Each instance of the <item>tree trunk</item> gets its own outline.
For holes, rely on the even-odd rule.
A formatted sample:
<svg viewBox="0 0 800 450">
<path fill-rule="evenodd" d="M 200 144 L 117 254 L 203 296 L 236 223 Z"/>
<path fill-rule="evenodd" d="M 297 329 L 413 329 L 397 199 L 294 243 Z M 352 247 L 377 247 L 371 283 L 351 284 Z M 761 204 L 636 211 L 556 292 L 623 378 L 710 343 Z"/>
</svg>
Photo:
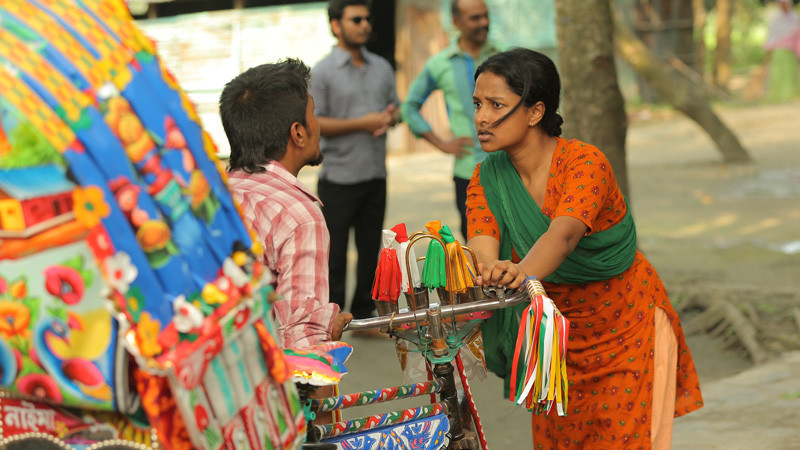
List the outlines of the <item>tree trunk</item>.
<svg viewBox="0 0 800 450">
<path fill-rule="evenodd" d="M 563 111 L 565 119 L 565 136 L 579 139 L 597 147 L 607 156 L 613 168 L 618 183 L 624 194 L 629 195 L 627 169 L 625 157 L 625 144 L 627 124 L 623 98 L 618 85 L 614 58 L 613 27 L 609 0 L 560 0 L 555 3 L 556 8 L 559 61 L 564 93 Z"/>
<path fill-rule="evenodd" d="M 695 69 L 704 81 L 706 51 L 706 47 L 704 37 L 705 32 L 706 12 L 704 0 L 692 0 L 695 48 Z"/>
<path fill-rule="evenodd" d="M 733 0 L 716 0 L 716 6 L 717 28 L 717 45 L 715 51 L 714 78 L 715 84 L 723 89 L 727 89 L 731 73 L 731 37 L 733 4 Z"/>
<path fill-rule="evenodd" d="M 616 33 L 616 46 L 623 59 L 629 63 L 639 75 L 647 81 L 659 94 L 664 100 L 696 122 L 702 127 L 714 142 L 726 163 L 741 162 L 752 162 L 751 158 L 738 139 L 713 111 L 708 100 L 707 92 L 702 85 L 695 82 L 680 70 L 678 62 L 666 63 L 658 60 L 640 40 L 636 38 L 633 32 L 617 14 L 613 14 Z"/>
</svg>

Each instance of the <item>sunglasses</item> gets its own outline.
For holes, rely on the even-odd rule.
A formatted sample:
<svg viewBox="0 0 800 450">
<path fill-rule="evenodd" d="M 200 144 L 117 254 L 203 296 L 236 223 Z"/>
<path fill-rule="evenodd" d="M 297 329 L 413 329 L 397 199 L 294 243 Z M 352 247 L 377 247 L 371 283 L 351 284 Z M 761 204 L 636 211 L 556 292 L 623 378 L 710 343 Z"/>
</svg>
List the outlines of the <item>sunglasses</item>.
<svg viewBox="0 0 800 450">
<path fill-rule="evenodd" d="M 360 25 L 362 21 L 365 21 L 369 23 L 371 21 L 371 17 L 369 16 L 355 16 L 347 19 L 350 20 L 356 25 Z"/>
</svg>

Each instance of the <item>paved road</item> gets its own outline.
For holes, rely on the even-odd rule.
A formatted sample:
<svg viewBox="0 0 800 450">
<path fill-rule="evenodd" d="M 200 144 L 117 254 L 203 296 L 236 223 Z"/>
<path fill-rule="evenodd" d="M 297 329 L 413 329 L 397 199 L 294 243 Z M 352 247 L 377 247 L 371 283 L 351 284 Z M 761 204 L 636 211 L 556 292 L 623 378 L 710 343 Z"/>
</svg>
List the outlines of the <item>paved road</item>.
<svg viewBox="0 0 800 450">
<path fill-rule="evenodd" d="M 703 386 L 705 404 L 703 408 L 676 421 L 673 439 L 673 448 L 682 449 L 800 449 L 800 352 L 792 352 L 770 362 L 750 369 L 731 377 L 722 379 Z"/>
</svg>

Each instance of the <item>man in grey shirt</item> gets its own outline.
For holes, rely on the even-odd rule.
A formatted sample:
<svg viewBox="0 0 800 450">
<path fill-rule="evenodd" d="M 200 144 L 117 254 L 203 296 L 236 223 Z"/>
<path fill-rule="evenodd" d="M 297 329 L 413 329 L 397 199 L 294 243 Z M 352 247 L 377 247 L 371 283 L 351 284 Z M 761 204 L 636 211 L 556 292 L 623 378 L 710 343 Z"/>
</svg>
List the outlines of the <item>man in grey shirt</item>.
<svg viewBox="0 0 800 450">
<path fill-rule="evenodd" d="M 399 121 L 398 101 L 393 70 L 386 60 L 363 48 L 370 36 L 371 30 L 368 0 L 330 0 L 328 12 L 331 28 L 338 41 L 330 53 L 312 69 L 311 89 L 322 137 L 321 144 L 324 160 L 318 181 L 318 193 L 331 238 L 329 259 L 330 301 L 338 303 L 344 309 L 348 241 L 350 229 L 354 227 L 358 259 L 356 274 L 356 286 L 350 310 L 356 319 L 370 317 L 374 309 L 371 292 L 372 283 L 377 263 L 386 202 L 386 131 Z"/>
</svg>

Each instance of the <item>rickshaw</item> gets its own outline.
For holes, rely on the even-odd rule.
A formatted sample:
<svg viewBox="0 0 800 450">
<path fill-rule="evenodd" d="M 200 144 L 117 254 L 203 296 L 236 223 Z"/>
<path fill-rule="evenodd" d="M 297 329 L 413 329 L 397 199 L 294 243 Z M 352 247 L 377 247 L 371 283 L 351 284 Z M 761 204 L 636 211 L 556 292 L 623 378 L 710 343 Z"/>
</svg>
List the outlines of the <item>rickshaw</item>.
<svg viewBox="0 0 800 450">
<path fill-rule="evenodd" d="M 539 321 L 542 333 L 531 338 L 546 341 L 546 327 L 551 327 L 549 339 L 561 332 L 561 346 L 549 347 L 552 353 L 564 355 L 568 323 L 554 313 L 558 311 L 547 297 L 539 280 L 531 279 L 514 291 L 476 286 L 472 277 L 478 264 L 473 251 L 454 240 L 448 228 L 435 221 L 427 225 L 428 232 L 416 232 L 406 239 L 404 224 L 384 232 L 384 245 L 374 283 L 373 293 L 379 317 L 351 321 L 349 331 L 380 329 L 392 336 L 410 343 L 426 361 L 428 380 L 406 385 L 389 387 L 319 399 L 309 399 L 307 393 L 301 394 L 308 419 L 314 419 L 317 414 L 414 397 L 430 397 L 430 402 L 416 407 L 322 425 L 310 424 L 306 444 L 330 444 L 340 449 L 488 449 L 487 443 L 464 366 L 462 352 L 471 336 L 479 335 L 477 327 L 496 310 L 530 304 L 541 313 L 547 305 L 550 321 Z M 549 410 L 555 405 L 560 411 L 566 396 L 566 380 L 548 371 L 550 363 L 561 364 L 551 357 L 537 359 L 540 363 L 523 361 L 531 351 L 538 351 L 539 346 L 517 344 L 517 355 L 523 359 L 518 380 L 527 391 L 515 393 L 514 400 L 521 404 L 527 399 L 529 409 Z M 416 258 L 413 244 L 426 239 L 430 241 L 425 257 Z M 421 279 L 415 282 L 418 261 L 424 261 Z M 400 291 L 404 294 L 407 308 L 398 307 Z M 436 292 L 439 302 L 429 302 L 429 292 Z M 535 382 L 539 378 L 538 390 L 529 390 Z M 562 322 L 557 332 L 555 326 L 559 318 Z M 531 326 L 523 319 L 521 327 Z M 530 310 L 530 306 L 522 314 L 523 318 Z M 542 384 L 543 377 L 551 382 Z"/>
<path fill-rule="evenodd" d="M 193 105 L 158 59 L 153 43 L 136 28 L 122 0 L 3 0 L 0 11 L 0 213 L 0 448 L 63 448 L 272 449 L 335 446 L 342 448 L 486 448 L 458 353 L 464 339 L 492 309 L 521 303 L 532 296 L 524 291 L 511 295 L 472 288 L 461 291 L 437 278 L 442 254 L 426 254 L 429 285 L 401 289 L 410 296 L 407 312 L 378 294 L 380 317 L 351 323 L 350 329 L 381 328 L 417 346 L 432 365 L 428 382 L 317 400 L 310 399 L 307 387 L 296 388 L 295 382 L 318 370 L 319 378 L 335 384 L 343 372 L 349 346 L 337 342 L 310 349 L 281 349 L 275 339 L 270 310 L 275 298 L 271 275 L 255 257 L 260 251 L 229 192 L 212 140 L 203 130 Z M 360 404 L 437 393 L 439 400 L 417 408 L 363 419 L 316 426 L 314 414 Z M 429 233 L 410 237 L 412 241 L 428 238 L 444 249 L 451 243 Z M 429 287 L 439 293 L 440 304 L 427 302 Z M 392 283 L 378 285 L 397 291 Z"/>
</svg>

